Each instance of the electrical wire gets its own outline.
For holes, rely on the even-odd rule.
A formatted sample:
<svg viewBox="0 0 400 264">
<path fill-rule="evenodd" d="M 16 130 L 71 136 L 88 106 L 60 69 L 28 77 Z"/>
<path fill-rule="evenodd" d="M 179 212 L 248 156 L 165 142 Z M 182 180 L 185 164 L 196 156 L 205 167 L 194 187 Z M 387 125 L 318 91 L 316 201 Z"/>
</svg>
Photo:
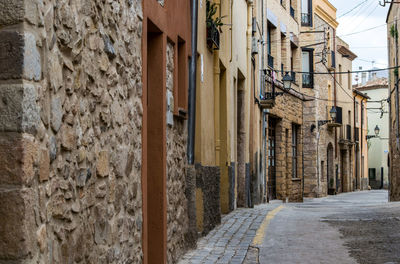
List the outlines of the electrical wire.
<svg viewBox="0 0 400 264">
<path fill-rule="evenodd" d="M 386 68 L 381 68 L 366 70 L 360 70 L 344 72 L 335 72 L 335 74 L 351 74 L 356 73 L 371 72 L 375 72 L 391 70 L 393 69 L 400 68 L 400 66 L 395 66 Z M 284 73 L 288 72 L 292 72 L 302 74 L 312 74 L 316 75 L 320 74 L 321 75 L 326 74 L 330 75 L 333 73 L 327 72 L 311 72 L 293 71 L 285 71 L 274 69 L 275 72 L 284 72 Z"/>
</svg>

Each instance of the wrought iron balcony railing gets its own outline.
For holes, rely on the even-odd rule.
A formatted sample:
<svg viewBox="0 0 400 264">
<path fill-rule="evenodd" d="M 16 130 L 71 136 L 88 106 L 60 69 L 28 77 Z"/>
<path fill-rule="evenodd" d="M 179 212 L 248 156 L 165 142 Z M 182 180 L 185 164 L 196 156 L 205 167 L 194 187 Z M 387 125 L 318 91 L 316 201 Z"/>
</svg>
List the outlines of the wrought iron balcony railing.
<svg viewBox="0 0 400 264">
<path fill-rule="evenodd" d="M 311 73 L 303 73 L 302 76 L 302 86 L 305 88 L 313 88 L 313 74 Z"/>
<path fill-rule="evenodd" d="M 207 28 L 207 45 L 209 49 L 219 50 L 220 44 L 220 34 L 217 26 L 213 23 L 212 22 L 210 27 L 209 25 Z"/>
<path fill-rule="evenodd" d="M 302 13 L 301 16 L 301 25 L 304 26 L 311 26 L 311 14 L 307 13 Z"/>
</svg>

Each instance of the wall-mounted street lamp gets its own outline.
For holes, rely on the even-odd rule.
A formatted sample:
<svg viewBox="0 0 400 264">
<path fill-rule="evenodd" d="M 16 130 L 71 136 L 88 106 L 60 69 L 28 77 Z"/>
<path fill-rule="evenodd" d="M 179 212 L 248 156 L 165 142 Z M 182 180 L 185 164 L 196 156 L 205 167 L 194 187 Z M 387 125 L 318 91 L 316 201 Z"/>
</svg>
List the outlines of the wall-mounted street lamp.
<svg viewBox="0 0 400 264">
<path fill-rule="evenodd" d="M 287 91 L 289 91 L 291 89 L 291 85 L 293 81 L 293 79 L 291 75 L 290 76 L 288 72 L 286 72 L 286 73 L 282 80 L 284 89 Z"/>
<path fill-rule="evenodd" d="M 318 120 L 318 129 L 324 125 L 335 121 L 337 116 L 337 111 L 335 106 L 332 106 L 332 107 L 329 113 L 331 118 L 331 120 Z M 312 124 L 311 127 L 311 132 L 313 132 L 314 131 L 316 127 L 315 124 Z"/>
<path fill-rule="evenodd" d="M 380 129 L 378 126 L 377 124 L 374 130 L 375 135 L 367 135 L 366 138 L 368 140 L 372 138 L 376 138 L 379 137 Z"/>
</svg>

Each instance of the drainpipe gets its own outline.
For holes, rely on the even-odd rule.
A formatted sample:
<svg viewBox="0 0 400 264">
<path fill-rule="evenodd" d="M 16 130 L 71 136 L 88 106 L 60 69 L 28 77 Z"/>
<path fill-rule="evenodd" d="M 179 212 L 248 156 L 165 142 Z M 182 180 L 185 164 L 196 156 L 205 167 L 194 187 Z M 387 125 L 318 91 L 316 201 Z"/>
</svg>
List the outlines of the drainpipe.
<svg viewBox="0 0 400 264">
<path fill-rule="evenodd" d="M 400 146 L 399 137 L 400 137 L 399 134 L 399 86 L 398 84 L 399 80 L 398 76 L 399 75 L 395 76 L 395 100 L 395 109 L 396 113 L 395 120 L 397 121 L 396 124 L 396 147 L 398 151 L 399 149 L 399 144 Z M 398 66 L 398 38 L 395 34 L 395 44 L 396 50 L 395 61 L 396 69 Z M 395 25 L 396 31 L 397 29 L 397 20 L 396 18 Z"/>
<path fill-rule="evenodd" d="M 194 165 L 194 159 L 195 127 L 196 105 L 196 70 L 197 50 L 198 20 L 198 0 L 191 0 L 191 55 L 190 63 L 189 68 L 189 81 L 188 116 L 188 137 L 187 156 L 189 165 Z"/>
<path fill-rule="evenodd" d="M 388 190 L 388 200 L 390 203 L 390 197 L 391 183 L 390 179 L 392 174 L 391 164 L 392 166 L 391 157 L 393 155 L 391 155 L 393 148 L 391 145 L 392 141 L 392 96 L 391 89 L 392 91 L 391 82 L 391 78 L 389 78 L 388 100 L 389 112 L 389 145 L 389 158 L 388 156 L 389 161 L 389 165 L 388 167 L 389 171 L 388 180 L 389 180 L 388 185 L 389 183 Z M 388 44 L 388 64 L 389 66 L 391 62 L 390 55 L 391 54 L 390 43 L 391 41 L 389 39 Z M 395 16 L 395 20 L 397 20 L 396 18 Z"/>
<path fill-rule="evenodd" d="M 335 109 L 337 106 L 337 92 L 336 75 L 336 71 L 335 69 L 333 77 L 334 79 L 334 103 Z M 335 60 L 336 58 L 336 32 L 334 28 L 333 31 L 333 49 L 335 52 Z M 335 128 L 335 157 L 336 159 L 338 155 L 337 136 L 337 128 Z M 336 66 L 336 61 L 335 64 Z M 343 118 L 342 119 L 343 121 Z"/>
</svg>

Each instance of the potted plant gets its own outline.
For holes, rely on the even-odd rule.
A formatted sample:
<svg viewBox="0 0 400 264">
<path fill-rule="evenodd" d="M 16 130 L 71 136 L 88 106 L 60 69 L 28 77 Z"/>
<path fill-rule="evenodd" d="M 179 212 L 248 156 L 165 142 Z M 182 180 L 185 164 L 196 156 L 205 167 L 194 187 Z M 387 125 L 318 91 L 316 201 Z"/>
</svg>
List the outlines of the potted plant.
<svg viewBox="0 0 400 264">
<path fill-rule="evenodd" d="M 223 25 L 222 20 L 223 17 L 220 16 L 215 18 L 214 17 L 217 12 L 217 5 L 216 3 L 212 3 L 210 2 L 212 1 L 208 0 L 206 2 L 206 16 L 207 38 L 207 45 L 209 49 L 213 49 L 218 50 L 219 48 L 220 38 L 221 26 Z"/>
</svg>

